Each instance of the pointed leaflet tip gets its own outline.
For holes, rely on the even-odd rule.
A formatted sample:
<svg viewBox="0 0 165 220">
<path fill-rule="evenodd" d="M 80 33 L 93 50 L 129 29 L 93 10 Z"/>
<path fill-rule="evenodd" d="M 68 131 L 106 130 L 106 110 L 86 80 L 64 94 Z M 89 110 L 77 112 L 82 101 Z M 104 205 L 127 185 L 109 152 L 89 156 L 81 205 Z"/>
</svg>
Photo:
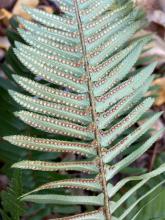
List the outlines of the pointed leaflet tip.
<svg viewBox="0 0 165 220">
<path fill-rule="evenodd" d="M 144 142 L 144 144 L 130 154 L 128 156 L 121 160 L 112 167 L 111 169 L 107 170 L 107 174 L 106 175 L 107 181 L 111 179 L 119 172 L 124 168 L 128 166 L 137 159 L 145 153 L 155 142 L 155 141 L 159 139 L 164 132 L 165 130 L 165 128 L 163 128 L 150 137 L 147 141 Z"/>
<path fill-rule="evenodd" d="M 13 113 L 14 115 L 15 116 L 19 118 L 20 118 L 20 114 L 23 114 L 25 112 L 23 111 L 17 111 Z"/>
<path fill-rule="evenodd" d="M 20 76 L 16 74 L 12 74 L 12 78 L 16 81 L 18 81 L 20 77 Z"/>
<path fill-rule="evenodd" d="M 150 68 L 154 70 L 158 64 L 157 60 L 156 62 L 154 62 L 148 66 L 150 67 Z"/>
<path fill-rule="evenodd" d="M 5 136 L 1 138 L 4 140 L 10 142 L 10 136 Z"/>
<path fill-rule="evenodd" d="M 10 90 L 9 88 L 8 92 L 10 96 L 12 96 L 17 93 L 13 90 Z"/>
<path fill-rule="evenodd" d="M 144 134 L 146 133 L 146 131 L 150 129 L 153 124 L 157 121 L 161 114 L 160 113 L 156 113 L 155 115 L 148 120 L 147 120 L 139 127 L 134 131 L 127 136 L 115 145 L 112 147 L 110 149 L 105 155 L 103 158 L 104 162 L 106 163 L 110 163 L 111 161 L 125 150 L 130 147 L 132 143 L 133 143 L 137 140 Z"/>
<path fill-rule="evenodd" d="M 22 43 L 18 41 L 15 41 L 14 43 L 17 49 L 20 45 L 24 44 L 23 45 L 25 44 Z"/>
</svg>

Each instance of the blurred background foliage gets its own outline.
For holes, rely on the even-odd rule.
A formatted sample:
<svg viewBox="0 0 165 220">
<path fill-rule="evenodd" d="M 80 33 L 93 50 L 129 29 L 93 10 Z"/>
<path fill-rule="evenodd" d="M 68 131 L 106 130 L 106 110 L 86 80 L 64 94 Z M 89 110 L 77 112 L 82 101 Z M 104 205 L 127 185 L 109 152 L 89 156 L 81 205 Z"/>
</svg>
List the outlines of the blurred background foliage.
<svg viewBox="0 0 165 220">
<path fill-rule="evenodd" d="M 5 135 L 20 134 L 49 137 L 51 137 L 47 134 L 32 128 L 17 119 L 12 113 L 20 108 L 10 97 L 7 92 L 10 88 L 16 91 L 21 90 L 14 82 L 11 76 L 14 72 L 20 75 L 32 75 L 18 60 L 9 46 L 14 45 L 14 40 L 23 41 L 16 32 L 17 25 L 16 15 L 22 16 L 28 19 L 27 15 L 23 12 L 21 6 L 22 4 L 42 9 L 50 13 L 59 13 L 60 10 L 56 4 L 48 0 L 0 0 L 0 137 L 0 198 L 1 202 L 0 209 L 0 217 L 4 220 L 46 220 L 54 217 L 58 217 L 58 214 L 71 214 L 85 209 L 89 210 L 89 207 L 72 207 L 52 206 L 46 207 L 43 205 L 25 204 L 19 201 L 19 196 L 24 193 L 46 182 L 67 178 L 66 174 L 51 173 L 30 171 L 23 171 L 23 175 L 20 171 L 15 171 L 10 168 L 13 163 L 26 158 L 31 159 L 59 161 L 67 159 L 71 155 L 65 154 L 61 156 L 57 153 L 47 153 L 28 151 L 21 149 L 6 142 L 1 138 Z M 153 87 L 155 90 L 156 101 L 151 111 L 165 111 L 165 0 L 133 0 L 146 11 L 149 24 L 148 28 L 138 34 L 153 33 L 153 41 L 151 42 L 137 65 L 144 65 L 154 59 L 158 61 L 158 65 L 155 71 L 156 78 L 153 83 Z M 142 174 L 159 166 L 165 161 L 165 138 L 163 135 L 154 145 L 152 148 L 133 164 L 121 173 L 114 179 L 114 183 L 124 176 L 128 176 L 137 173 Z M 165 219 L 165 189 L 159 187 L 143 200 L 135 211 L 140 210 L 136 220 L 161 220 Z M 163 175 L 151 181 L 139 192 L 135 194 L 126 202 L 125 207 L 135 201 L 147 191 L 153 188 L 154 184 L 159 182 L 165 177 Z M 165 121 L 165 113 L 152 128 L 158 130 L 164 127 Z M 131 183 L 125 187 L 124 191 L 131 187 Z M 56 193 L 60 193 L 60 190 L 56 190 Z M 130 215 L 128 220 L 132 220 Z"/>
</svg>

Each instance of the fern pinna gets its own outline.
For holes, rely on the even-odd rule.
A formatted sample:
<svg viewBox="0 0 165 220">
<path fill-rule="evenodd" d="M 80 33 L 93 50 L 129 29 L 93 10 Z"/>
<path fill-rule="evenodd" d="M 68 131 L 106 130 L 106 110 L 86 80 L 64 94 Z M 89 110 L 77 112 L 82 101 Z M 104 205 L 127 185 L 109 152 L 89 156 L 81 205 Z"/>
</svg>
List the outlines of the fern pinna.
<svg viewBox="0 0 165 220">
<path fill-rule="evenodd" d="M 59 15 L 53 15 L 37 9 L 23 8 L 31 17 L 33 22 L 18 18 L 23 27 L 17 30 L 27 44 L 15 42 L 14 52 L 18 58 L 35 76 L 39 76 L 45 83 L 18 75 L 13 75 L 14 80 L 30 95 L 9 91 L 14 100 L 27 109 L 14 113 L 24 122 L 33 127 L 52 134 L 52 139 L 17 135 L 4 137 L 7 141 L 18 146 L 32 150 L 48 152 L 66 152 L 79 155 L 77 161 L 48 162 L 44 161 L 22 161 L 13 165 L 14 168 L 29 169 L 43 171 L 77 171 L 84 174 L 78 178 L 72 178 L 48 183 L 22 196 L 22 200 L 38 203 L 47 203 L 63 205 L 88 205 L 95 207 L 94 211 L 77 214 L 75 216 L 59 218 L 65 220 L 69 219 L 82 220 L 119 220 L 128 219 L 135 206 L 154 189 L 143 195 L 128 208 L 117 216 L 116 212 L 130 196 L 152 178 L 165 171 L 164 165 L 149 173 L 138 176 L 127 177 L 114 184 L 112 178 L 122 170 L 127 167 L 149 149 L 163 131 L 156 132 L 149 136 L 151 125 L 160 117 L 161 113 L 147 115 L 148 110 L 153 105 L 154 99 L 145 95 L 151 84 L 153 77 L 152 73 L 156 65 L 155 63 L 151 64 L 144 68 L 134 68 L 145 45 L 150 40 L 150 36 L 133 36 L 145 23 L 142 12 L 133 5 L 132 1 L 102 0 L 57 0 L 63 12 Z M 84 195 L 47 194 L 39 193 L 39 191 L 57 188 L 74 188 L 78 193 L 80 189 L 94 192 L 94 194 Z M 129 182 L 136 182 L 134 186 L 119 198 L 114 200 L 116 194 Z M 161 181 L 155 188 L 163 183 Z M 135 214 L 132 219 L 137 218 Z M 138 125 L 139 120 L 143 121 Z"/>
</svg>

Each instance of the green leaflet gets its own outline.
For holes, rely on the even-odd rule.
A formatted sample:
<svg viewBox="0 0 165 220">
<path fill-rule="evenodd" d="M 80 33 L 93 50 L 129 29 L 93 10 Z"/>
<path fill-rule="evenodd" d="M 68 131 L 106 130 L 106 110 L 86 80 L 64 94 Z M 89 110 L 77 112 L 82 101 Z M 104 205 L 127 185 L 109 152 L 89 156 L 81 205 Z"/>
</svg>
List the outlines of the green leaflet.
<svg viewBox="0 0 165 220">
<path fill-rule="evenodd" d="M 99 210 L 91 212 L 81 214 L 73 216 L 62 218 L 50 219 L 53 220 L 105 220 L 105 218 L 104 214 L 103 209 L 99 209 Z"/>
<path fill-rule="evenodd" d="M 94 89 L 93 91 L 95 96 L 100 96 L 107 92 L 108 91 L 115 85 L 119 82 L 125 77 L 126 77 L 129 72 L 138 59 L 144 45 L 142 44 L 137 45 L 123 61 L 119 62 L 121 63 L 115 67 L 112 71 L 108 73 L 106 77 L 102 78 L 102 79 L 97 81 L 97 83 L 95 83 Z"/>
<path fill-rule="evenodd" d="M 112 215 L 112 220 L 118 220 L 118 218 L 117 218 L 113 216 Z"/>
<path fill-rule="evenodd" d="M 61 141 L 53 139 L 35 138 L 29 136 L 24 136 L 16 135 L 12 136 L 7 136 L 2 138 L 14 145 L 16 145 L 20 147 L 28 149 L 33 150 L 48 152 L 63 152 L 74 153 L 82 155 L 89 157 L 93 157 L 97 155 L 95 146 L 92 143 L 90 144 L 78 142 Z"/>
<path fill-rule="evenodd" d="M 105 128 L 114 120 L 118 117 L 119 117 L 124 114 L 130 109 L 136 105 L 140 99 L 144 96 L 146 92 L 149 88 L 153 79 L 153 77 L 150 77 L 147 81 L 142 88 L 143 89 L 138 89 L 138 90 L 120 100 L 117 104 L 113 105 L 110 109 L 98 115 L 98 125 L 100 129 L 104 129 Z"/>
<path fill-rule="evenodd" d="M 118 64 L 126 57 L 129 55 L 134 47 L 137 47 L 137 42 L 136 42 L 132 44 L 115 54 L 109 59 L 99 65 L 95 66 L 92 66 L 90 70 L 91 77 L 92 81 L 97 81 L 103 77 L 107 75 L 108 71 L 109 71 Z"/>
<path fill-rule="evenodd" d="M 106 174 L 107 180 L 111 179 L 114 175 L 122 169 L 130 164 L 138 158 L 146 151 L 150 148 L 155 141 L 159 138 L 164 131 L 164 130 L 165 129 L 161 130 L 154 135 L 149 139 L 140 147 L 132 153 L 117 163 L 112 167 L 108 170 L 107 171 L 107 176 Z"/>
<path fill-rule="evenodd" d="M 63 105 L 53 103 L 41 100 L 27 96 L 21 94 L 10 90 L 9 92 L 10 94 L 16 102 L 29 110 L 33 110 L 32 111 L 57 117 L 57 118 L 66 119 L 70 121 L 75 122 L 82 124 L 88 124 L 93 121 L 92 120 L 88 109 L 87 111 L 84 110 L 80 110 L 70 107 Z M 59 111 L 61 111 L 61 114 L 59 114 Z"/>
<path fill-rule="evenodd" d="M 111 128 L 108 130 L 103 132 L 102 130 L 100 133 L 101 145 L 104 147 L 108 147 L 119 135 L 134 124 L 152 105 L 154 101 L 152 98 L 147 98 L 133 109 L 129 114 Z"/>
<path fill-rule="evenodd" d="M 86 205 L 91 205 L 102 206 L 104 204 L 103 199 L 103 194 L 101 194 L 97 196 L 74 196 L 58 195 L 54 195 L 48 194 L 50 195 L 30 195 L 23 198 L 22 201 L 28 201 L 38 203 L 44 203 L 49 204 L 54 203 L 52 204 L 69 205 L 75 205 L 79 204 Z"/>
<path fill-rule="evenodd" d="M 82 14 L 82 19 L 81 17 L 82 22 L 87 23 L 88 23 L 93 20 L 94 20 L 100 15 L 104 13 L 108 8 L 112 6 L 112 4 L 116 1 L 114 0 L 100 0 L 98 1 L 94 0 L 92 3 L 92 4 L 89 9 L 87 8 L 86 10 L 82 12 L 80 10 L 80 17 Z M 100 8 L 100 6 L 101 5 L 104 7 Z M 94 8 L 93 9 L 93 10 L 90 9 Z"/>
<path fill-rule="evenodd" d="M 116 37 L 116 33 L 115 36 L 113 36 L 104 44 L 97 49 L 97 53 L 92 51 L 90 51 L 89 55 L 88 53 L 88 57 L 92 57 L 91 56 L 93 57 L 89 59 L 90 65 L 96 65 L 101 62 L 103 61 L 107 58 L 112 54 L 117 51 L 117 49 L 127 41 L 132 35 L 133 34 L 142 26 L 142 23 L 138 21 L 136 22 L 133 23 L 135 24 L 128 25 L 125 29 L 118 32 Z"/>
<path fill-rule="evenodd" d="M 77 26 L 75 26 L 72 20 L 64 18 L 65 17 L 58 16 L 54 16 L 43 11 L 35 9 L 29 8 L 28 8 L 24 6 L 24 9 L 34 20 L 43 24 L 50 27 L 60 29 L 64 31 L 68 31 L 68 32 L 77 30 Z"/>
<path fill-rule="evenodd" d="M 48 171 L 69 170 L 91 173 L 98 173 L 98 166 L 97 161 L 89 162 L 84 161 L 70 162 L 57 163 L 41 161 L 23 161 L 16 163 L 11 167 L 15 168 L 24 169 L 28 169 L 44 171 Z"/>
<path fill-rule="evenodd" d="M 126 62 L 130 56 L 133 58 L 131 55 L 133 52 L 136 54 L 135 52 L 138 52 L 138 47 L 139 49 L 142 47 L 148 42 L 150 38 L 148 37 L 143 37 L 145 38 L 140 38 L 140 39 L 132 43 L 125 48 L 116 53 L 107 60 L 106 60 L 100 64 L 96 66 L 92 66 L 90 69 L 90 72 L 92 81 L 99 82 L 101 82 L 101 79 L 109 74 L 115 70 L 115 67 L 117 71 L 118 70 L 117 65 L 119 66 L 120 62 L 124 61 Z M 97 83 L 96 84 L 97 86 Z"/>
<path fill-rule="evenodd" d="M 70 1 L 64 0 L 66 1 L 60 0 L 56 0 L 56 3 L 60 5 L 60 7 L 61 11 L 65 13 L 64 15 L 67 17 L 74 17 L 75 16 L 74 12 L 74 8 L 72 2 Z"/>
<path fill-rule="evenodd" d="M 69 136 L 85 140 L 92 140 L 94 139 L 94 135 L 92 129 L 88 128 L 72 123 L 62 120 L 60 120 L 49 117 L 44 116 L 30 112 L 26 111 L 19 111 L 21 112 L 16 112 L 15 115 L 21 119 L 23 121 L 31 126 L 42 130 L 47 132 L 57 134 Z"/>
<path fill-rule="evenodd" d="M 130 13 L 129 15 L 125 17 L 121 20 L 117 21 L 115 24 L 111 24 L 106 27 L 102 30 L 98 31 L 98 33 L 93 35 L 93 36 L 86 38 L 87 44 L 87 50 L 90 51 L 91 51 L 96 48 L 102 44 L 104 44 L 112 35 L 121 30 L 124 28 L 125 28 L 126 24 L 128 25 L 135 21 L 136 19 L 136 13 Z"/>
<path fill-rule="evenodd" d="M 57 1 L 60 5 L 61 7 L 61 5 L 67 7 L 71 9 L 73 9 L 73 5 L 74 6 L 72 1 L 68 0 L 57 0 Z M 88 1 L 87 0 L 87 2 L 88 2 Z"/>
<path fill-rule="evenodd" d="M 43 190 L 47 189 L 64 188 L 81 189 L 89 190 L 94 191 L 101 191 L 102 187 L 100 183 L 98 178 L 94 179 L 70 179 L 58 181 L 48 183 L 41 186 L 32 191 L 25 194 L 21 196 L 22 198 L 25 197 L 30 194 Z"/>
<path fill-rule="evenodd" d="M 163 131 L 159 132 L 152 136 L 149 132 L 150 128 L 160 115 L 159 113 L 154 115 L 147 113 L 154 101 L 152 97 L 146 97 L 146 93 L 149 89 L 154 76 L 151 75 L 157 63 L 151 64 L 144 68 L 133 69 L 145 45 L 150 41 L 150 36 L 132 37 L 146 23 L 139 9 L 135 9 L 131 0 L 125 0 L 123 6 L 118 0 L 57 0 L 64 13 L 59 15 L 47 13 L 38 9 L 24 8 L 33 20 L 27 21 L 19 17 L 19 23 L 23 25 L 24 29 L 19 28 L 18 32 L 26 43 L 15 42 L 14 53 L 26 69 L 26 77 L 14 74 L 13 78 L 28 94 L 24 94 L 9 90 L 9 95 L 25 109 L 14 114 L 25 123 L 46 133 L 46 137 L 40 137 L 37 133 L 36 137 L 20 135 L 5 136 L 4 139 L 10 143 L 26 149 L 44 152 L 51 152 L 70 153 L 74 154 L 72 161 L 64 161 L 61 155 L 61 162 L 47 161 L 35 161 L 27 160 L 16 163 L 12 166 L 15 168 L 49 172 L 63 172 L 72 171 L 69 179 L 47 182 L 22 196 L 22 200 L 38 203 L 65 205 L 85 205 L 96 206 L 95 211 L 82 213 L 78 215 L 60 218 L 63 220 L 111 220 L 122 220 L 133 210 L 134 204 L 119 217 L 111 216 L 111 212 L 115 212 L 127 199 L 151 178 L 161 174 L 164 169 L 163 167 L 143 176 L 130 177 L 119 181 L 114 187 L 109 181 L 124 168 L 128 166 L 150 148 Z M 110 199 L 129 181 L 139 180 L 140 182 L 116 202 Z M 58 188 L 63 188 L 63 195 L 51 194 L 32 194 L 37 192 Z M 126 149 L 131 147 L 138 140 L 141 144 L 134 150 L 123 158 L 121 153 Z M 82 196 L 78 194 L 80 189 L 94 191 L 97 196 Z M 75 195 L 66 195 L 67 189 L 74 189 Z M 143 124 L 135 129 L 135 125 L 139 124 L 139 120 L 144 120 Z M 74 171 L 74 180 L 72 175 L 74 170 L 79 173 L 78 179 Z M 120 155 L 120 161 L 115 163 L 117 155 Z M 148 137 L 147 141 L 141 140 L 142 136 Z M 35 75 L 34 79 L 30 79 L 31 73 Z M 93 210 L 91 206 L 88 210 Z M 108 165 L 111 161 L 112 165 Z"/>
<path fill-rule="evenodd" d="M 83 93 L 87 91 L 87 86 L 84 79 L 80 79 L 75 77 L 68 74 L 65 74 L 61 72 L 59 72 L 52 68 L 46 66 L 44 63 L 35 61 L 33 57 L 29 57 L 29 56 L 20 52 L 19 52 L 15 49 L 14 51 L 16 55 L 24 65 L 36 75 L 41 77 L 50 82 L 56 84 L 60 86 L 66 87 L 76 92 Z"/>
<path fill-rule="evenodd" d="M 104 95 L 97 98 L 95 99 L 97 100 L 96 104 L 96 108 L 97 112 L 102 112 L 115 103 L 124 97 L 130 94 L 134 91 L 142 86 L 146 81 L 153 71 L 156 66 L 156 63 L 154 63 L 145 68 L 138 74 L 134 76 L 123 82 L 114 88 Z"/>
<path fill-rule="evenodd" d="M 124 186 L 125 186 L 128 182 L 133 181 L 148 180 L 157 176 L 161 174 L 162 172 L 163 174 L 165 170 L 165 166 L 163 163 L 163 165 L 154 170 L 150 172 L 139 176 L 135 176 L 127 177 L 121 180 L 114 186 L 113 187 L 110 183 L 108 186 L 109 197 L 111 198 Z"/>
<path fill-rule="evenodd" d="M 104 162 L 107 163 L 111 162 L 116 156 L 122 152 L 127 148 L 148 130 L 151 128 L 152 124 L 154 124 L 161 115 L 163 113 L 157 113 L 151 118 L 145 122 L 139 127 L 136 129 L 131 133 L 114 146 L 111 148 L 109 150 L 105 155 L 103 158 Z"/>
<path fill-rule="evenodd" d="M 125 193 L 124 197 L 123 195 L 119 201 L 117 201 L 117 204 L 113 207 L 112 208 L 111 213 L 113 214 L 126 200 L 127 199 L 135 192 L 143 186 L 145 185 L 148 180 L 149 179 L 146 179 L 141 181 L 133 187 L 126 193 Z"/>
<path fill-rule="evenodd" d="M 152 176 L 151 176 L 148 178 L 143 179 L 133 187 L 120 198 L 115 204 L 112 210 L 111 211 L 112 214 L 127 200 L 132 194 L 138 190 L 148 182 Z"/>
<path fill-rule="evenodd" d="M 80 5 L 79 3 L 80 10 L 83 9 L 83 10 L 88 8 L 88 7 L 92 6 L 92 3 L 97 1 L 89 0 L 87 1 L 82 1 Z"/>
<path fill-rule="evenodd" d="M 100 30 L 104 29 L 107 25 L 113 24 L 114 21 L 118 21 L 120 20 L 130 12 L 133 8 L 132 6 L 133 6 L 132 2 L 128 2 L 127 4 L 121 7 L 117 8 L 112 11 L 111 11 L 108 13 L 103 14 L 102 16 L 97 18 L 97 20 L 92 21 L 84 25 L 82 23 L 84 31 L 86 37 L 93 35 L 91 34 L 94 34 Z"/>
<path fill-rule="evenodd" d="M 155 190 L 159 187 L 164 184 L 165 181 L 164 180 L 162 181 L 153 188 L 146 193 L 142 196 L 135 202 L 131 205 L 133 206 L 131 206 L 121 215 L 123 216 L 119 216 L 121 217 L 117 219 L 122 220 L 133 210 L 134 206 L 135 208 L 137 204 L 151 193 L 155 191 L 153 190 Z"/>
<path fill-rule="evenodd" d="M 54 29 L 44 27 L 38 24 L 32 23 L 34 22 L 27 21 L 19 17 L 18 20 L 26 29 L 34 34 L 41 36 L 48 39 L 49 40 L 55 40 L 59 42 L 64 43 L 66 42 L 67 45 L 80 44 L 80 39 L 78 37 L 78 33 L 73 34 L 69 32 L 65 32 L 58 30 L 52 30 Z M 21 29 L 20 30 L 21 32 Z"/>
<path fill-rule="evenodd" d="M 27 78 L 16 75 L 12 75 L 12 76 L 17 83 L 27 91 L 31 93 L 31 94 L 43 99 L 49 101 L 66 105 L 67 106 L 75 107 L 76 108 L 83 109 L 87 107 L 89 107 L 89 100 L 87 95 L 82 94 L 76 94 L 67 92 L 63 90 L 55 89 L 53 89 L 53 88 L 39 83 L 34 81 Z"/>
<path fill-rule="evenodd" d="M 154 191 L 148 197 L 147 195 L 147 200 L 146 203 L 142 203 L 145 204 L 141 207 L 140 205 L 140 208 L 137 213 L 133 216 L 133 220 L 137 220 L 141 218 L 141 216 L 148 217 L 148 216 L 156 218 L 163 217 L 164 215 L 164 187 L 160 187 Z M 146 198 L 144 198 L 145 199 L 146 201 Z"/>
<path fill-rule="evenodd" d="M 47 59 L 45 65 L 46 63 L 47 67 L 56 69 L 60 71 L 74 75 L 79 77 L 83 75 L 84 74 L 84 70 L 81 66 L 81 62 L 74 62 L 71 60 L 66 61 L 66 59 L 65 57 L 61 57 L 58 55 L 47 55 L 43 52 L 38 53 L 38 51 L 37 50 L 33 48 L 28 46 L 23 46 L 25 45 L 16 43 L 17 49 L 19 50 L 15 50 L 17 54 L 18 52 L 22 53 L 25 57 L 26 55 L 30 56 L 35 59 L 39 61 L 37 62 L 41 62 L 41 60 L 44 64 L 45 60 L 46 59 Z"/>
<path fill-rule="evenodd" d="M 34 34 L 27 32 L 27 33 L 23 30 L 22 29 L 18 29 L 18 31 L 20 35 L 25 41 L 26 42 L 32 46 L 44 52 L 49 55 L 57 55 L 57 54 L 63 57 L 67 57 L 66 56 L 71 59 L 75 59 L 76 57 L 76 60 L 81 58 L 82 54 L 81 56 L 80 54 L 82 51 L 79 45 L 72 47 L 68 45 L 62 44 L 56 41 L 48 40 L 45 38 L 41 36 L 35 36 Z"/>
</svg>

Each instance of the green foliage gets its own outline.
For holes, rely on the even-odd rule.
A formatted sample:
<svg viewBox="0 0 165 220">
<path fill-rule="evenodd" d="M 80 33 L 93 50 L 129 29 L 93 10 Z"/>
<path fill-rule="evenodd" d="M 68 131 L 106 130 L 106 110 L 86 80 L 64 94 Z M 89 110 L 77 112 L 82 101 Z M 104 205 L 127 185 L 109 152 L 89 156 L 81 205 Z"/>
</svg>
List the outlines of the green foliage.
<svg viewBox="0 0 165 220">
<path fill-rule="evenodd" d="M 165 219 L 165 208 L 164 210 L 165 204 L 164 206 L 165 191 L 164 189 L 161 189 L 157 190 L 147 198 L 148 199 L 144 201 L 145 203 L 141 209 L 140 210 L 136 218 L 136 220 L 146 219 L 147 220 L 155 220 L 153 219 L 161 220 Z"/>
<path fill-rule="evenodd" d="M 81 1 L 58 0 L 64 13 L 60 15 L 51 15 L 37 9 L 24 8 L 34 21 L 27 21 L 19 17 L 18 21 L 23 25 L 24 29 L 18 28 L 18 32 L 22 39 L 21 42 L 16 41 L 13 48 L 16 57 L 11 53 L 7 62 L 13 66 L 13 70 L 9 69 L 14 80 L 21 88 L 14 85 L 7 88 L 12 99 L 12 107 L 17 103 L 23 108 L 14 107 L 10 109 L 14 114 L 14 121 L 18 117 L 24 124 L 19 134 L 5 135 L 4 140 L 19 147 L 28 154 L 26 150 L 39 151 L 38 157 L 29 156 L 14 164 L 12 168 L 17 168 L 47 173 L 60 171 L 69 175 L 57 178 L 50 178 L 47 182 L 42 179 L 42 185 L 21 196 L 21 201 L 28 201 L 40 204 L 67 205 L 77 206 L 82 205 L 91 206 L 94 210 L 70 217 L 64 217 L 63 220 L 71 219 L 96 220 L 122 220 L 136 217 L 133 211 L 141 201 L 155 189 L 163 183 L 162 181 L 146 192 L 124 209 L 125 203 L 146 184 L 154 178 L 162 174 L 165 170 L 165 165 L 158 166 L 154 171 L 142 175 L 123 178 L 117 184 L 113 183 L 113 177 L 123 170 L 127 168 L 146 151 L 150 148 L 163 132 L 163 130 L 151 134 L 150 129 L 161 114 L 149 115 L 149 110 L 154 101 L 153 97 L 147 97 L 146 93 L 150 88 L 153 78 L 152 73 L 157 63 L 153 63 L 144 68 L 138 67 L 138 59 L 144 47 L 150 40 L 150 36 L 133 37 L 135 33 L 144 26 L 145 20 L 140 10 L 134 7 L 133 3 L 127 0 L 123 6 L 116 0 L 104 0 L 94 1 L 88 0 Z M 73 155 L 71 160 L 56 159 L 59 154 L 69 153 Z M 133 185 L 122 196 L 120 192 L 125 185 L 130 183 Z M 64 209 L 58 209 L 59 214 L 71 214 Z M 79 192 L 87 190 L 89 194 Z M 21 65 L 16 65 L 19 61 Z"/>
<path fill-rule="evenodd" d="M 24 213 L 24 206 L 23 202 L 19 200 L 19 198 L 22 194 L 22 177 L 20 171 L 16 171 L 13 173 L 13 177 L 11 181 L 10 185 L 6 191 L 3 191 L 1 192 L 2 208 L 0 211 L 0 212 L 2 216 L 3 220 L 20 220 L 20 218 Z"/>
</svg>

